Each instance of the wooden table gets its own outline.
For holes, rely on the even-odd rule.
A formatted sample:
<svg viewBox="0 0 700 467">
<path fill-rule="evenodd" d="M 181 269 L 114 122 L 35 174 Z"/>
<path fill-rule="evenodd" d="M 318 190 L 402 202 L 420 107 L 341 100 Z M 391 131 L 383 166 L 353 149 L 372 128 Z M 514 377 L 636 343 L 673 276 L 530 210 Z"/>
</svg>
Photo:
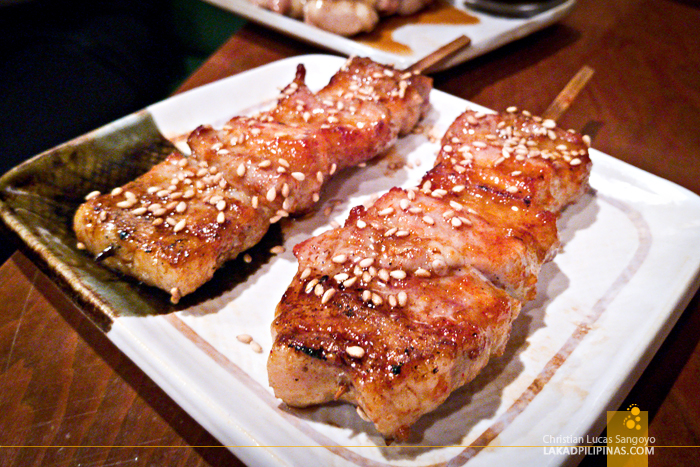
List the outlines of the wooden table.
<svg viewBox="0 0 700 467">
<path fill-rule="evenodd" d="M 580 67 L 586 64 L 596 69 L 596 75 L 560 121 L 563 127 L 578 128 L 593 136 L 594 147 L 700 194 L 700 34 L 700 9 L 691 2 L 664 0 L 615 0 L 608 2 L 580 0 L 574 12 L 559 24 L 448 71 L 434 75 L 436 88 L 496 110 L 512 105 L 537 113 L 542 111 Z M 0 268 L 0 446 L 0 452 L 0 465 L 111 465 L 226 466 L 242 464 L 181 409 L 138 368 L 120 353 L 26 257 L 18 252 Z M 651 414 L 650 435 L 655 437 L 657 446 L 700 446 L 700 294 L 696 294 L 669 336 L 623 404 L 634 403 Z M 235 35 L 180 87 L 181 91 L 285 57 L 321 51 L 250 23 Z M 649 465 L 697 465 L 700 448 L 658 448 Z M 583 464 L 592 466 L 602 458 L 587 458 Z"/>
</svg>

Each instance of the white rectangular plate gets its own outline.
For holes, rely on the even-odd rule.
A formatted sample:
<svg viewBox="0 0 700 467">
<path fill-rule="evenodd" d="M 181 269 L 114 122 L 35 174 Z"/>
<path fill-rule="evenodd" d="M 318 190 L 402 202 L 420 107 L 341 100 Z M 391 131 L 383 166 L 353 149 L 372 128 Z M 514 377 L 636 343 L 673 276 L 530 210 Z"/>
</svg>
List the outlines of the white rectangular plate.
<svg viewBox="0 0 700 467">
<path fill-rule="evenodd" d="M 591 180 L 593 190 L 578 203 L 566 209 L 560 222 L 563 251 L 542 270 L 537 300 L 527 305 L 516 322 L 505 355 L 492 361 L 474 381 L 453 394 L 446 403 L 417 422 L 411 444 L 386 444 L 369 423 L 363 422 L 350 405 L 334 404 L 307 410 L 285 410 L 267 385 L 266 360 L 271 344 L 270 327 L 275 307 L 298 267 L 290 250 L 300 241 L 329 228 L 329 221 L 343 222 L 350 208 L 394 186 L 413 186 L 432 165 L 438 147 L 426 133 L 439 138 L 457 115 L 476 104 L 433 90 L 432 109 L 423 125 L 427 132 L 406 137 L 387 156 L 361 169 L 349 170 L 337 176 L 326 189 L 315 215 L 282 225 L 282 241 L 286 251 L 255 267 L 244 282 L 191 308 L 155 317 L 116 316 L 107 336 L 201 424 L 245 462 L 255 466 L 296 465 L 430 466 L 435 465 L 561 465 L 567 457 L 543 454 L 548 438 L 597 435 L 605 424 L 605 410 L 615 410 L 698 287 L 700 260 L 700 198 L 687 190 L 591 149 L 594 164 Z M 232 116 L 247 113 L 273 102 L 280 89 L 292 80 L 298 63 L 305 64 L 310 88 L 321 88 L 345 61 L 337 56 L 313 55 L 283 60 L 176 96 L 147 108 L 164 136 L 181 135 L 204 123 L 220 124 Z M 264 348 L 261 354 L 236 339 L 238 334 L 249 334 Z"/>
<path fill-rule="evenodd" d="M 300 40 L 349 56 L 353 55 L 369 57 L 381 63 L 393 64 L 400 68 L 405 68 L 460 36 L 465 35 L 471 39 L 471 45 L 440 65 L 439 69 L 446 69 L 493 50 L 555 23 L 568 14 L 575 5 L 576 0 L 567 0 L 551 9 L 527 18 L 506 17 L 485 13 L 465 7 L 462 3 L 452 0 L 435 0 L 444 2 L 440 7 L 452 7 L 473 17 L 475 21 L 471 24 L 425 24 L 426 11 L 419 12 L 397 26 L 390 23 L 394 17 L 383 18 L 377 28 L 389 34 L 394 41 L 403 46 L 400 52 L 395 48 L 388 47 L 385 38 L 377 44 L 368 42 L 365 34 L 349 38 L 328 32 L 295 19 L 257 7 L 248 0 L 206 0 L 207 2 Z"/>
</svg>

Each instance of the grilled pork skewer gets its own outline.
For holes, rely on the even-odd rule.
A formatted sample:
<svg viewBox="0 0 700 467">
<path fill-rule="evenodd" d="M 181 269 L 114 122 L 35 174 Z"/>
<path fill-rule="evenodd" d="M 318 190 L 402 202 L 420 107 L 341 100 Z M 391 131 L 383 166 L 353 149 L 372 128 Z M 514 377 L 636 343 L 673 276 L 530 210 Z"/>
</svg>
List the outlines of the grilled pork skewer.
<svg viewBox="0 0 700 467">
<path fill-rule="evenodd" d="M 360 57 L 349 60 L 324 88 L 314 95 L 304 84 L 305 68 L 300 64 L 294 81 L 286 87 L 275 107 L 254 117 L 234 117 L 220 129 L 201 125 L 188 138 L 191 156 L 175 152 L 142 176 L 107 194 L 92 193 L 74 216 L 74 229 L 79 240 L 89 252 L 100 257 L 105 265 L 169 292 L 174 303 L 209 280 L 221 265 L 257 243 L 272 224 L 285 217 L 308 212 L 318 199 L 323 185 L 338 170 L 364 162 L 385 152 L 399 137 L 409 132 L 428 110 L 432 79 L 416 73 L 403 72 Z"/>
<path fill-rule="evenodd" d="M 344 225 L 298 244 L 293 251 L 299 262 L 298 271 L 278 306 L 272 328 L 274 341 L 268 361 L 269 382 L 276 395 L 290 406 L 302 407 L 340 399 L 356 405 L 361 416 L 371 421 L 385 438 L 406 439 L 413 422 L 442 403 L 451 392 L 473 379 L 492 356 L 502 355 L 513 323 L 525 301 L 535 298 L 537 276 L 543 263 L 553 258 L 559 245 L 556 223 L 559 212 L 587 189 L 591 164 L 583 136 L 557 128 L 555 122 L 512 111 L 495 116 L 468 111 L 456 119 L 444 136 L 435 165 L 414 189 L 393 188 L 369 207 L 354 207 Z"/>
</svg>

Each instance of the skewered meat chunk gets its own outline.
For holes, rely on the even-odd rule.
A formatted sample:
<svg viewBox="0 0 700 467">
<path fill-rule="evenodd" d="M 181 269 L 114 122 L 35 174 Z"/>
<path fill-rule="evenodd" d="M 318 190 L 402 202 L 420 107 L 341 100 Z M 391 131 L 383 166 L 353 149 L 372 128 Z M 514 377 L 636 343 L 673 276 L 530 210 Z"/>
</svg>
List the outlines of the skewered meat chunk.
<svg viewBox="0 0 700 467">
<path fill-rule="evenodd" d="M 293 251 L 299 262 L 298 271 L 279 304 L 272 327 L 274 342 L 268 361 L 269 382 L 276 395 L 289 405 L 301 407 L 336 400 L 347 400 L 387 438 L 406 439 L 411 425 L 421 416 L 439 406 L 451 392 L 473 379 L 492 356 L 501 355 L 523 302 L 535 298 L 537 277 L 543 263 L 553 258 L 559 245 L 556 223 L 561 208 L 574 201 L 586 190 L 591 163 L 582 136 L 561 130 L 549 121 L 514 112 L 490 116 L 468 110 L 457 118 L 445 134 L 435 165 L 414 189 L 393 188 L 368 207 L 354 207 L 344 225 L 298 244 Z"/>
<path fill-rule="evenodd" d="M 234 117 L 221 128 L 200 125 L 188 138 L 191 156 L 175 153 L 140 177 L 113 191 L 90 199 L 79 208 L 74 218 L 74 228 L 79 241 L 94 255 L 109 250 L 103 261 L 105 265 L 169 292 L 174 303 L 209 280 L 221 265 L 260 241 L 272 222 L 309 211 L 317 200 L 324 183 L 339 170 L 368 160 L 384 152 L 415 125 L 429 109 L 430 78 L 411 73 L 407 74 L 364 58 L 353 58 L 347 62 L 324 89 L 314 95 L 305 85 L 305 68 L 300 64 L 294 81 L 286 88 L 275 107 L 252 117 Z"/>
<path fill-rule="evenodd" d="M 414 14 L 432 4 L 434 0 L 286 0 L 249 0 L 254 4 L 262 8 L 295 18 L 326 31 L 348 37 L 374 30 L 381 18 L 396 15 L 406 16 Z"/>
</svg>

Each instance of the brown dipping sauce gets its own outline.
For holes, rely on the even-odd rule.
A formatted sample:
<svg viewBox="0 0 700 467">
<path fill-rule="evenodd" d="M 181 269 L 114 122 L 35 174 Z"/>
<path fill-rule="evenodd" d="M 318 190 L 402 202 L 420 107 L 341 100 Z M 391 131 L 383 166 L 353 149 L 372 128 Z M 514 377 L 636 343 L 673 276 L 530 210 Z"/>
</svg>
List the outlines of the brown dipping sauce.
<svg viewBox="0 0 700 467">
<path fill-rule="evenodd" d="M 393 32 L 406 25 L 437 24 L 453 25 L 474 24 L 478 23 L 479 19 L 462 10 L 457 9 L 445 0 L 436 0 L 433 4 L 410 16 L 394 16 L 383 18 L 372 32 L 358 35 L 353 38 L 356 42 L 391 53 L 402 55 L 408 55 L 412 53 L 412 49 L 404 44 L 394 41 L 392 37 Z"/>
</svg>

